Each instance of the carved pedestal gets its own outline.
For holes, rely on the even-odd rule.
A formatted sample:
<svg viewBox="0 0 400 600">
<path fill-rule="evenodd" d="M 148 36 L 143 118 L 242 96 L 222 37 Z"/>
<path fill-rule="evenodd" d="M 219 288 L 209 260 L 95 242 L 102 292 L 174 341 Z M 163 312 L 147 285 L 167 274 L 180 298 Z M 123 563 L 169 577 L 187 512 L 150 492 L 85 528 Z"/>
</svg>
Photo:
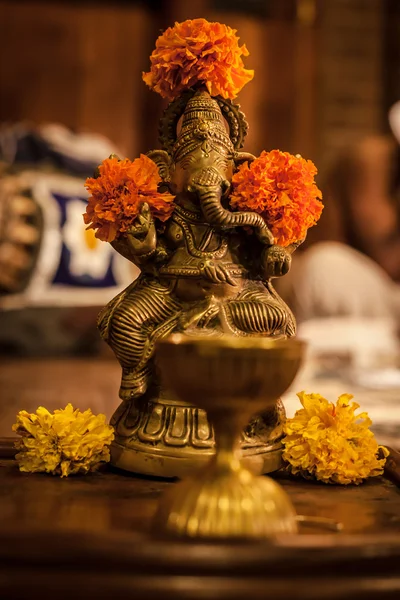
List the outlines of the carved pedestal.
<svg viewBox="0 0 400 600">
<path fill-rule="evenodd" d="M 181 401 L 156 397 L 123 403 L 114 415 L 112 423 L 116 428 L 116 436 L 111 449 L 111 461 L 113 465 L 124 470 L 168 478 L 185 476 L 206 462 L 214 451 L 215 443 L 214 434 L 204 410 L 185 404 Z M 241 443 L 243 464 L 256 474 L 272 472 L 279 469 L 281 465 L 281 455 L 282 421 L 285 417 L 284 405 L 280 402 L 275 410 L 253 419 L 243 434 Z"/>
</svg>

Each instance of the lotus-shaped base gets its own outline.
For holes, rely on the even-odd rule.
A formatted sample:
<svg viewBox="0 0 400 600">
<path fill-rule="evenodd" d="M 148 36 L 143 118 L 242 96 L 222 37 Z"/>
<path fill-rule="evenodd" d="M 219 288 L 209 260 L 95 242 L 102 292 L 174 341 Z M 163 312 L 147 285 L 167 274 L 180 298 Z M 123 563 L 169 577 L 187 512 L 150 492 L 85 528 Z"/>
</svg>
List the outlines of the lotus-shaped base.
<svg viewBox="0 0 400 600">
<path fill-rule="evenodd" d="M 187 479 L 174 486 L 163 498 L 155 518 L 155 527 L 160 531 L 178 536 L 201 537 L 266 537 L 280 533 L 292 533 L 297 531 L 296 514 L 286 493 L 275 481 L 265 477 L 256 477 L 240 465 L 237 449 L 240 432 L 252 415 L 272 406 L 291 384 L 299 368 L 303 352 L 303 344 L 296 340 L 273 341 L 265 338 L 241 338 L 226 336 L 212 338 L 175 335 L 159 343 L 157 361 L 165 384 L 184 400 L 189 401 L 206 410 L 215 429 L 217 453 L 206 466 Z"/>
</svg>

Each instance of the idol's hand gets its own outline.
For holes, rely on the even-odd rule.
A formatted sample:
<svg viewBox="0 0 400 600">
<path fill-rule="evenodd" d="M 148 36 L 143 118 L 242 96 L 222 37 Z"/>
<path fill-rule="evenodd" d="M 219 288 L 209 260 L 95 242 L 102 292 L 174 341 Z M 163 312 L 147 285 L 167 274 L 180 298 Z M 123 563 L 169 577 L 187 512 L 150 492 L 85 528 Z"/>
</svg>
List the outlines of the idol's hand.
<svg viewBox="0 0 400 600">
<path fill-rule="evenodd" d="M 157 236 L 154 221 L 148 204 L 144 203 L 139 214 L 136 222 L 126 234 L 127 241 L 129 246 L 136 255 L 141 255 L 146 254 L 155 250 L 157 242 Z"/>
<path fill-rule="evenodd" d="M 265 278 L 278 277 L 285 275 L 290 269 L 292 259 L 290 251 L 289 251 L 283 247 L 277 245 L 273 245 L 264 251 L 262 255 L 262 265 Z"/>
<path fill-rule="evenodd" d="M 138 258 L 153 254 L 157 245 L 157 235 L 154 221 L 147 203 L 144 203 L 135 223 L 127 232 L 118 236 L 111 244 L 121 255 L 131 260 L 138 256 Z"/>
</svg>

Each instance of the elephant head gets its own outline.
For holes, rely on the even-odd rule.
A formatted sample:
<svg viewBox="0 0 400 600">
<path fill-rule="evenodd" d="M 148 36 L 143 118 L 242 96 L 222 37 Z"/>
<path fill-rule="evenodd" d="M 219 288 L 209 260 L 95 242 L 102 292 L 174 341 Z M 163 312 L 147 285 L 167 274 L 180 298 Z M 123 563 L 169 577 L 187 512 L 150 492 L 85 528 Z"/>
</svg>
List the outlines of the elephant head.
<svg viewBox="0 0 400 600">
<path fill-rule="evenodd" d="M 154 151 L 148 154 L 158 165 L 160 175 L 169 188 L 177 197 L 189 194 L 200 207 L 206 221 L 217 229 L 228 229 L 244 226 L 253 227 L 259 238 L 268 245 L 273 243 L 273 237 L 262 217 L 254 212 L 233 212 L 224 205 L 230 189 L 232 177 L 237 164 L 246 160 L 253 160 L 253 155 L 236 152 L 229 133 L 229 129 L 217 101 L 204 90 L 199 90 L 190 98 L 185 107 L 177 137 L 172 150 L 172 157 L 165 151 Z"/>
</svg>

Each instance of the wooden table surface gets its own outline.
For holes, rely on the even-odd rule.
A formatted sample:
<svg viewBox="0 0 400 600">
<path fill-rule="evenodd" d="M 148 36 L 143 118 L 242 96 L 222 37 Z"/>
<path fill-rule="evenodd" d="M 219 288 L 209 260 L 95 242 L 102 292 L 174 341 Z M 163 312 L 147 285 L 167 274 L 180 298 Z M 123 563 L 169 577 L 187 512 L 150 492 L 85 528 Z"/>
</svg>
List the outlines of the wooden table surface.
<svg viewBox="0 0 400 600">
<path fill-rule="evenodd" d="M 298 514 L 331 518 L 343 524 L 342 533 L 334 533 L 321 529 L 303 529 L 301 535 L 281 537 L 272 543 L 187 543 L 160 539 L 151 527 L 152 516 L 164 490 L 175 483 L 126 474 L 107 467 L 101 472 L 92 475 L 62 479 L 50 476 L 20 473 L 11 455 L 11 446 L 3 441 L 0 445 L 0 531 L 0 599 L 43 597 L 99 599 L 124 598 L 243 598 L 243 594 L 258 598 L 311 600 L 400 598 L 400 492 L 396 486 L 382 478 L 373 479 L 359 487 L 341 487 L 310 483 L 276 475 L 292 499 Z"/>
<path fill-rule="evenodd" d="M 268 543 L 223 542 L 213 543 L 178 542 L 161 539 L 151 528 L 152 517 L 164 490 L 174 483 L 114 471 L 110 468 L 93 475 L 64 479 L 20 473 L 13 459 L 12 442 L 0 442 L 0 600 L 45 598 L 95 600 L 140 598 L 234 599 L 259 598 L 313 600 L 400 599 L 400 490 L 384 478 L 373 479 L 358 487 L 328 486 L 277 476 L 289 494 L 299 515 L 330 518 L 344 526 L 339 534 L 316 528 L 302 528 L 302 535 L 282 537 Z M 0 436 L 12 436 L 11 426 L 19 409 L 34 411 L 40 404 L 51 409 L 63 407 L 69 402 L 82 409 L 89 408 L 110 416 L 118 403 L 119 367 L 114 360 L 82 359 L 5 361 L 0 365 Z"/>
</svg>

